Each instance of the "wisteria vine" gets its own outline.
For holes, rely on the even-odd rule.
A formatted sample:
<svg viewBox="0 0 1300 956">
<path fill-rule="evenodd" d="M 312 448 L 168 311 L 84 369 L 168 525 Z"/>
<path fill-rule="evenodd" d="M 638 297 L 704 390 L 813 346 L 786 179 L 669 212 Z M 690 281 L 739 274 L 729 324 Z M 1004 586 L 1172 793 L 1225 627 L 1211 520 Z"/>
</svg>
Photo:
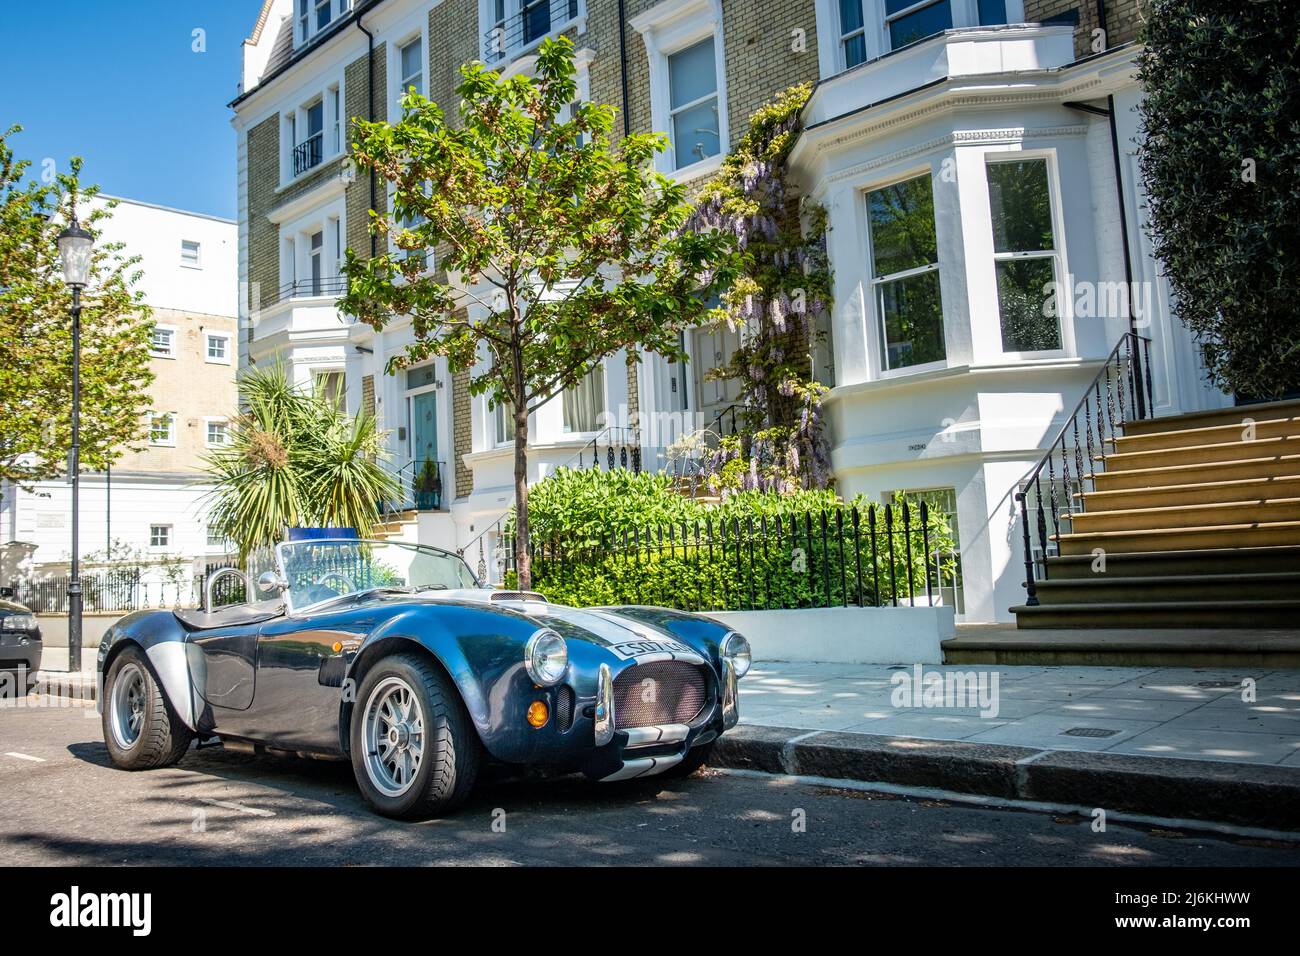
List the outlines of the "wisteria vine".
<svg viewBox="0 0 1300 956">
<path fill-rule="evenodd" d="M 814 379 L 812 353 L 822 336 L 816 320 L 832 306 L 831 274 L 826 253 L 827 218 L 825 208 L 800 198 L 787 183 L 789 154 L 800 136 L 800 112 L 812 89 L 804 83 L 781 92 L 751 117 L 749 129 L 716 175 L 698 194 L 694 226 L 729 231 L 748 256 L 740 278 L 723 294 L 712 320 L 741 331 L 741 343 L 729 363 L 708 373 L 711 378 L 738 381 L 745 425 L 738 436 L 724 438 L 705 465 L 711 487 L 720 495 L 737 490 L 791 491 L 802 488 L 826 488 L 832 480 L 821 405 L 828 388 Z"/>
</svg>

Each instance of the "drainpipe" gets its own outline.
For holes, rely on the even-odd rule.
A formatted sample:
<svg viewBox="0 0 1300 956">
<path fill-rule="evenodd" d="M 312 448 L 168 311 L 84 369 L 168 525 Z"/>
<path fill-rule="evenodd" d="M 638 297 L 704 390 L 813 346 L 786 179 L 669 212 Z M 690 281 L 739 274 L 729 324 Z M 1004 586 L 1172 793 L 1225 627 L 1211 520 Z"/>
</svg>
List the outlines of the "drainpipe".
<svg viewBox="0 0 1300 956">
<path fill-rule="evenodd" d="M 1129 302 L 1129 331 L 1136 337 L 1137 331 L 1132 305 L 1134 290 L 1134 277 L 1125 199 L 1123 187 L 1123 174 L 1119 138 L 1115 116 L 1114 95 L 1108 95 L 1106 109 L 1079 102 L 1064 102 L 1065 107 L 1107 118 L 1111 142 L 1117 204 L 1122 235 L 1122 247 L 1127 294 Z M 1141 344 L 1134 341 L 1133 358 L 1137 380 L 1141 382 Z M 1136 391 L 1137 414 L 1140 419 L 1146 416 L 1145 397 L 1139 387 Z"/>
<path fill-rule="evenodd" d="M 1103 50 L 1108 49 L 1110 45 L 1107 27 L 1107 22 L 1105 0 L 1097 0 L 1096 9 L 1097 15 L 1098 27 L 1102 32 Z"/>
<path fill-rule="evenodd" d="M 618 0 L 617 12 L 619 27 L 620 55 L 620 73 L 622 106 L 624 133 L 625 137 L 630 135 L 629 92 L 629 81 L 626 46 L 626 21 L 625 0 Z"/>
<path fill-rule="evenodd" d="M 372 32 L 366 29 L 362 23 L 363 11 L 359 10 L 357 14 L 356 25 L 367 37 L 367 94 L 368 98 L 367 119 L 373 123 L 375 114 L 373 77 L 374 67 L 374 37 Z M 369 176 L 369 206 L 372 211 L 376 211 L 377 182 L 375 169 L 371 168 Z M 371 230 L 370 241 L 370 254 L 373 259 L 377 254 L 377 236 Z"/>
</svg>

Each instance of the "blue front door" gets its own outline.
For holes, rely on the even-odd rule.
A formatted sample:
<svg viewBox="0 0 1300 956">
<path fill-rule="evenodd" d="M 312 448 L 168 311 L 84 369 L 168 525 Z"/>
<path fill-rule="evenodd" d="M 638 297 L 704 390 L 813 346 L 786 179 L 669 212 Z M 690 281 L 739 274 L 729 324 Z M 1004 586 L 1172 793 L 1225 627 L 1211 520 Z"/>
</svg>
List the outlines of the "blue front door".
<svg viewBox="0 0 1300 956">
<path fill-rule="evenodd" d="M 431 489 L 420 483 L 426 472 L 425 462 L 432 462 L 437 468 L 438 454 L 437 425 L 437 392 L 430 391 L 414 395 L 411 400 L 412 442 L 412 453 L 414 475 L 416 486 L 417 507 L 424 509 L 437 509 L 440 505 L 440 494 L 436 494 L 440 489 Z"/>
</svg>

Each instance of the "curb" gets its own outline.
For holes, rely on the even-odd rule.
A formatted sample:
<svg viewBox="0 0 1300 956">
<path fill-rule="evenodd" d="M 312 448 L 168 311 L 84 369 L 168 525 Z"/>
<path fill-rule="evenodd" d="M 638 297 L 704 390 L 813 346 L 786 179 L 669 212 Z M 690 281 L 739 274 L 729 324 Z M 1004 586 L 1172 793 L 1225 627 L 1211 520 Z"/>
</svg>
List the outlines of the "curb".
<svg viewBox="0 0 1300 956">
<path fill-rule="evenodd" d="M 740 725 L 720 737 L 709 764 L 716 767 L 931 788 L 990 797 L 1062 804 L 1300 832 L 1300 768 L 1074 751 L 1057 751 L 1008 746 L 749 725 Z"/>
</svg>

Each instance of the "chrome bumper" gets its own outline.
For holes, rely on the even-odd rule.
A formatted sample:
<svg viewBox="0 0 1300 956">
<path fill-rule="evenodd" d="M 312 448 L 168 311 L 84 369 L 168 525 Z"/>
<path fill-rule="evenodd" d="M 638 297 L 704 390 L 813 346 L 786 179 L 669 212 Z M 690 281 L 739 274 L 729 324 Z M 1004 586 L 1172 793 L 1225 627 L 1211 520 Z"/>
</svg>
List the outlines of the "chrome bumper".
<svg viewBox="0 0 1300 956">
<path fill-rule="evenodd" d="M 624 729 L 628 739 L 623 749 L 628 758 L 624 759 L 620 768 L 600 778 L 602 782 L 613 782 L 658 774 L 682 762 L 687 752 L 649 757 L 635 757 L 637 748 L 659 747 L 684 741 L 690 736 L 692 728 L 686 724 L 675 723 Z M 615 735 L 613 677 L 609 667 L 603 664 L 599 668 L 594 720 L 594 744 L 600 748 L 613 742 Z M 739 720 L 738 697 L 738 680 L 731 662 L 724 659 L 720 702 L 723 730 L 733 728 Z M 715 738 L 717 733 L 710 731 L 698 741 L 702 743 Z"/>
</svg>

